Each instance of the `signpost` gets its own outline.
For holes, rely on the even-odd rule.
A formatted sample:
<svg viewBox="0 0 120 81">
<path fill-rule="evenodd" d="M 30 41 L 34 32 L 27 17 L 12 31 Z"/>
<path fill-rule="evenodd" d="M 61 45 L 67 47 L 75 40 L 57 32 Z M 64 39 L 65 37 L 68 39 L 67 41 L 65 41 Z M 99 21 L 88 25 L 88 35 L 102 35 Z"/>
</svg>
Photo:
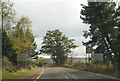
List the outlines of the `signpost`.
<svg viewBox="0 0 120 81">
<path fill-rule="evenodd" d="M 103 54 L 101 53 L 94 53 L 92 54 L 91 55 L 92 60 L 91 58 L 91 60 L 94 62 L 103 62 Z"/>
<path fill-rule="evenodd" d="M 87 54 L 90 53 L 88 54 L 92 53 L 92 48 L 90 46 L 86 46 L 86 64 L 87 62 Z"/>
<path fill-rule="evenodd" d="M 29 59 L 29 54 L 17 54 L 17 61 L 28 61 Z"/>
<path fill-rule="evenodd" d="M 86 48 L 86 53 L 92 53 L 92 48 L 88 46 Z"/>
<path fill-rule="evenodd" d="M 24 53 L 22 54 L 17 54 L 17 65 L 21 65 L 20 66 L 25 68 L 25 66 L 26 68 L 30 59 L 29 54 Z"/>
<path fill-rule="evenodd" d="M 33 55 L 34 51 L 33 49 L 29 49 L 28 52 L 28 53 L 30 56 Z"/>
<path fill-rule="evenodd" d="M 17 64 L 23 67 L 29 66 L 28 67 L 30 66 L 31 69 L 31 64 L 32 58 L 30 57 L 34 54 L 34 50 L 33 49 L 29 49 L 28 52 L 29 53 L 17 54 Z"/>
</svg>

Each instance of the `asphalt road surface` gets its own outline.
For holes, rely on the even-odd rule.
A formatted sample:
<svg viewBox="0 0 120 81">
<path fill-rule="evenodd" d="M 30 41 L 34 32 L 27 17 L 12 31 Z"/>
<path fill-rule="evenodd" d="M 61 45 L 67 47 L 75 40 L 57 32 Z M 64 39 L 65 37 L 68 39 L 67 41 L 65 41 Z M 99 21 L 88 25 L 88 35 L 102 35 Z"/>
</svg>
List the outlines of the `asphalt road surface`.
<svg viewBox="0 0 120 81">
<path fill-rule="evenodd" d="M 111 79 L 113 78 L 109 77 L 97 74 L 87 72 L 79 70 L 67 68 L 59 67 L 45 67 L 44 70 L 43 74 L 38 78 L 41 79 L 99 79 L 100 80 L 101 79 L 101 81 L 102 81 L 103 78 L 104 79 L 107 81 L 111 81 L 106 79 Z"/>
</svg>

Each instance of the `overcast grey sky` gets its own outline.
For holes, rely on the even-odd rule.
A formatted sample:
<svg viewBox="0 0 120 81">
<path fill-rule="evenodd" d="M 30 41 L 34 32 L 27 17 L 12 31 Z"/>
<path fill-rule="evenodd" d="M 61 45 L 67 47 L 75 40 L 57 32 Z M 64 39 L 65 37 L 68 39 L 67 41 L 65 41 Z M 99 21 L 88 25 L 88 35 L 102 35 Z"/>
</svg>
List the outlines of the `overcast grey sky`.
<svg viewBox="0 0 120 81">
<path fill-rule="evenodd" d="M 80 18 L 80 12 L 81 8 L 80 4 L 85 4 L 88 2 L 85 0 L 12 0 L 10 1 L 14 2 L 14 7 L 16 12 L 16 16 L 19 20 L 22 16 L 28 16 L 32 22 L 32 30 L 35 36 L 37 33 L 39 36 L 35 38 L 35 40 L 37 44 L 38 45 L 37 50 L 40 50 L 42 39 L 45 34 L 48 30 L 51 30 L 58 29 L 68 36 L 70 38 L 74 38 L 76 40 L 76 44 L 79 45 L 79 48 L 74 49 L 73 52 L 77 54 L 79 55 L 77 56 L 85 56 L 85 48 L 82 44 L 82 41 L 87 41 L 82 35 L 84 30 L 88 30 L 88 25 L 84 24 Z"/>
</svg>

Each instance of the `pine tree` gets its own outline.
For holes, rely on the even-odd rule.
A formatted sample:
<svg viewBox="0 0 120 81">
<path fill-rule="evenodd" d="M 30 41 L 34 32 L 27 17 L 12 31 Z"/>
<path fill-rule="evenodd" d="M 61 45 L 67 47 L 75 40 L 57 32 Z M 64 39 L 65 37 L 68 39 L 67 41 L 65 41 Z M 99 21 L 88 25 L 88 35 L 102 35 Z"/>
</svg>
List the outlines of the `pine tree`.
<svg viewBox="0 0 120 81">
<path fill-rule="evenodd" d="M 116 9 L 115 11 L 116 4 L 113 2 L 88 2 L 88 5 L 87 6 L 83 5 L 82 4 L 83 8 L 81 11 L 81 19 L 82 19 L 84 23 L 89 24 L 90 24 L 90 28 L 89 32 L 85 32 L 84 35 L 84 36 L 88 37 L 88 35 L 91 39 L 90 41 L 85 44 L 91 44 L 89 45 L 93 46 L 97 45 L 98 46 L 96 50 L 96 51 L 105 53 L 105 55 L 109 57 L 109 58 L 112 62 L 114 66 L 114 68 L 116 68 L 116 64 L 118 64 L 118 61 L 115 60 L 119 59 L 118 57 L 119 53 L 118 48 L 119 43 L 118 45 L 116 38 L 117 40 L 117 34 L 116 34 L 118 30 L 116 29 L 117 21 L 115 14 L 116 16 Z M 102 44 L 104 47 L 101 49 Z M 118 67 L 117 69 L 119 69 Z"/>
</svg>

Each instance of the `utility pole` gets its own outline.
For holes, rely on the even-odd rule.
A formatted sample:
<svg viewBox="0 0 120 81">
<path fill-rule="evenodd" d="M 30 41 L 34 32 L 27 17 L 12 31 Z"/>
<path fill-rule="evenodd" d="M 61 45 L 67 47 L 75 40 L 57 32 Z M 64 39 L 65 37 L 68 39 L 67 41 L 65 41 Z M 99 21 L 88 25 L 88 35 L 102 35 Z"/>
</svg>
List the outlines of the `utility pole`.
<svg viewBox="0 0 120 81">
<path fill-rule="evenodd" d="M 86 47 L 86 64 L 87 62 L 87 45 Z"/>
</svg>

